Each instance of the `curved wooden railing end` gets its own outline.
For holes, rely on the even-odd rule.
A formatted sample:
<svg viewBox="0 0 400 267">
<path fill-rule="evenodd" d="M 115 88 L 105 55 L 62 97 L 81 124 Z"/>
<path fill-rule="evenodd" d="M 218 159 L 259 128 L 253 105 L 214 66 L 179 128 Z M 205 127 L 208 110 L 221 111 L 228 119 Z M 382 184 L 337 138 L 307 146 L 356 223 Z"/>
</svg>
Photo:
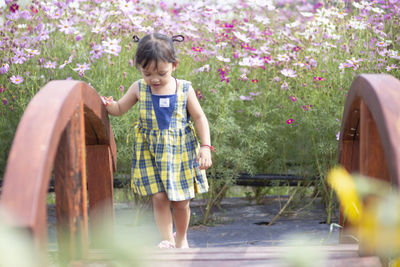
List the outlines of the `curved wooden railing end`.
<svg viewBox="0 0 400 267">
<path fill-rule="evenodd" d="M 90 218 L 91 223 L 95 224 L 99 217 L 113 218 L 113 172 L 116 168 L 116 147 L 112 131 L 106 111 L 97 92 L 88 84 L 78 81 L 52 81 L 45 85 L 34 97 L 29 104 L 19 123 L 8 158 L 3 184 L 0 206 L 10 215 L 12 225 L 30 230 L 37 248 L 47 248 L 47 211 L 46 198 L 51 177 L 54 173 L 56 200 L 57 222 L 57 231 L 59 250 L 67 260 L 82 258 L 88 249 L 88 227 L 87 194 L 89 195 Z"/>
</svg>

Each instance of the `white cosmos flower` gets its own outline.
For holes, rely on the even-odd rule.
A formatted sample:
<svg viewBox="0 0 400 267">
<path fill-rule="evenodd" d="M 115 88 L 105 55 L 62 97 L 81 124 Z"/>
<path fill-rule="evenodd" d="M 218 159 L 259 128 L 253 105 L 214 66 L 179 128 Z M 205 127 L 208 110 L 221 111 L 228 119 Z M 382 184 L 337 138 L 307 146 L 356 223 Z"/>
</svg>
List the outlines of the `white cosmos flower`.
<svg viewBox="0 0 400 267">
<path fill-rule="evenodd" d="M 281 74 L 287 77 L 288 77 L 292 78 L 297 77 L 296 71 L 289 69 L 282 69 L 281 72 Z"/>
<path fill-rule="evenodd" d="M 239 65 L 242 66 L 251 66 L 249 67 L 258 66 L 263 66 L 264 64 L 264 60 L 259 58 L 246 57 L 241 61 L 240 60 Z"/>
<path fill-rule="evenodd" d="M 216 56 L 216 57 L 219 61 L 226 62 L 227 63 L 231 61 L 231 59 L 229 58 L 225 58 L 221 56 Z"/>
<path fill-rule="evenodd" d="M 250 41 L 245 35 L 239 32 L 234 31 L 233 33 L 237 38 L 246 43 L 249 43 Z"/>
</svg>

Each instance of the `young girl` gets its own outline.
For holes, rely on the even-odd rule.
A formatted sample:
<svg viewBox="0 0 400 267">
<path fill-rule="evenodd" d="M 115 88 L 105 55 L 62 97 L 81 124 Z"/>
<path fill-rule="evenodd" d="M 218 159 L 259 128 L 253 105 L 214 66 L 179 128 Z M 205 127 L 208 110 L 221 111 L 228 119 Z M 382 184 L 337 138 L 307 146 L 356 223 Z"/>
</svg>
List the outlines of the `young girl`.
<svg viewBox="0 0 400 267">
<path fill-rule="evenodd" d="M 132 174 L 132 184 L 134 192 L 143 196 L 151 194 L 155 220 L 163 240 L 158 246 L 162 248 L 188 248 L 187 233 L 190 217 L 189 201 L 198 193 L 208 192 L 208 183 L 204 170 L 212 166 L 211 153 L 210 133 L 208 121 L 198 101 L 190 82 L 177 79 L 171 75 L 177 67 L 179 62 L 176 56 L 173 41 L 183 41 L 183 35 L 175 36 L 171 38 L 158 33 L 154 33 L 139 39 L 135 35 L 134 40 L 138 42 L 135 58 L 136 67 L 141 71 L 143 79 L 137 81 L 132 84 L 125 95 L 118 101 L 113 101 L 112 97 L 102 98 L 109 113 L 114 116 L 119 116 L 125 113 L 139 101 L 139 121 L 134 127 L 135 141 L 133 147 Z M 190 120 L 190 116 L 194 122 L 201 145 L 200 147 Z M 173 233 L 173 220 L 175 224 L 176 237 Z M 173 214 L 170 208 L 171 203 L 173 208 Z"/>
</svg>

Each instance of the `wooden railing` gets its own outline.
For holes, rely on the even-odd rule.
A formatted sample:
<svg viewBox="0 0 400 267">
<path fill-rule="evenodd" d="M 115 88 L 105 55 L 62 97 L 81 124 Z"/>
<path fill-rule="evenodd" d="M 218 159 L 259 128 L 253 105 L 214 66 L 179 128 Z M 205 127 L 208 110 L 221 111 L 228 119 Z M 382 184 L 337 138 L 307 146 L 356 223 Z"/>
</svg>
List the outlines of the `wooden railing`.
<svg viewBox="0 0 400 267">
<path fill-rule="evenodd" d="M 86 83 L 77 81 L 52 81 L 42 88 L 30 102 L 18 126 L 9 155 L 2 188 L 1 205 L 10 216 L 12 225 L 28 229 L 32 234 L 36 247 L 42 251 L 47 251 L 47 209 L 46 200 L 50 178 L 54 176 L 56 199 L 57 231 L 59 250 L 66 261 L 83 258 L 88 251 L 88 213 L 87 200 L 89 196 L 90 222 L 90 229 L 96 229 L 97 224 L 101 223 L 103 218 L 113 218 L 113 172 L 116 168 L 116 147 L 107 113 L 97 92 Z"/>
<path fill-rule="evenodd" d="M 340 133 L 341 133 L 339 144 L 339 163 L 343 165 L 350 173 L 358 173 L 381 180 L 389 182 L 393 187 L 400 189 L 400 148 L 399 144 L 400 138 L 400 81 L 389 75 L 379 74 L 365 74 L 357 77 L 352 84 L 348 94 L 344 110 Z M 340 223 L 348 227 L 348 223 L 343 222 L 343 216 Z M 342 242 L 349 241 L 342 238 Z"/>
</svg>

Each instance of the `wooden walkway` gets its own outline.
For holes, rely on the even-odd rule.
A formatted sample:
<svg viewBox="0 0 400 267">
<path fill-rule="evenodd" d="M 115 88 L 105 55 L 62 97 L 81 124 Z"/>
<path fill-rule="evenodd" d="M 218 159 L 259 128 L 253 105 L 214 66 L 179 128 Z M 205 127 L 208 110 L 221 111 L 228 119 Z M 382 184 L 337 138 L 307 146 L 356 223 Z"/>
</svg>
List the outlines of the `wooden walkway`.
<svg viewBox="0 0 400 267">
<path fill-rule="evenodd" d="M 199 267 L 216 266 L 220 267 L 267 266 L 272 266 L 276 267 L 285 266 L 333 266 L 344 267 L 348 266 L 357 267 L 377 267 L 382 265 L 378 257 L 374 256 L 359 257 L 358 252 L 358 245 L 350 244 L 345 245 L 325 246 L 295 247 L 272 246 L 260 247 L 232 247 L 176 249 L 165 249 L 145 250 L 135 253 L 141 256 L 131 259 L 135 266 L 151 267 L 155 266 L 160 267 Z M 69 266 L 73 267 L 100 266 L 104 267 L 109 266 L 116 266 L 107 258 L 107 254 L 102 251 L 91 251 L 88 258 L 84 261 L 74 262 Z M 302 265 L 298 264 L 304 259 L 304 253 L 309 253 L 310 258 L 315 259 L 311 264 Z M 297 256 L 298 262 L 291 260 Z"/>
<path fill-rule="evenodd" d="M 114 221 L 113 198 L 113 173 L 116 169 L 116 147 L 113 134 L 107 113 L 96 90 L 84 82 L 72 81 L 52 81 L 39 91 L 29 104 L 19 124 L 9 155 L 5 172 L 0 201 L 1 208 L 8 213 L 11 225 L 28 230 L 31 234 L 37 252 L 42 256 L 47 256 L 47 219 L 46 199 L 51 176 L 55 177 L 58 247 L 62 260 L 70 266 L 115 266 L 110 260 L 110 254 L 104 251 L 95 252 L 89 243 L 89 230 L 103 229 L 105 225 L 112 226 Z M 398 145 L 400 138 L 400 81 L 389 75 L 377 74 L 359 75 L 353 82 L 348 95 L 343 115 L 338 151 L 339 155 L 339 163 L 351 173 L 356 172 L 388 182 L 395 188 L 400 188 L 400 149 Z M 146 251 L 138 255 L 144 266 L 288 266 L 283 260 L 288 258 L 294 248 L 286 247 L 232 247 L 227 248 L 201 248 Z M 379 257 L 359 257 L 357 245 L 338 245 L 313 248 L 311 255 L 327 254 L 327 262 L 318 262 L 313 266 L 381 266 Z M 110 227 L 101 235 L 112 238 Z M 374 255 L 375 251 L 362 251 L 363 255 Z M 342 218 L 340 224 L 347 228 L 351 227 Z M 298 247 L 298 255 L 303 256 L 304 247 Z M 130 262 L 125 262 L 124 266 L 141 266 Z M 40 257 L 44 267 L 46 259 Z M 97 265 L 90 264 L 100 260 Z M 289 266 L 300 266 L 294 263 Z M 93 234 L 92 241 L 97 238 Z"/>
</svg>

